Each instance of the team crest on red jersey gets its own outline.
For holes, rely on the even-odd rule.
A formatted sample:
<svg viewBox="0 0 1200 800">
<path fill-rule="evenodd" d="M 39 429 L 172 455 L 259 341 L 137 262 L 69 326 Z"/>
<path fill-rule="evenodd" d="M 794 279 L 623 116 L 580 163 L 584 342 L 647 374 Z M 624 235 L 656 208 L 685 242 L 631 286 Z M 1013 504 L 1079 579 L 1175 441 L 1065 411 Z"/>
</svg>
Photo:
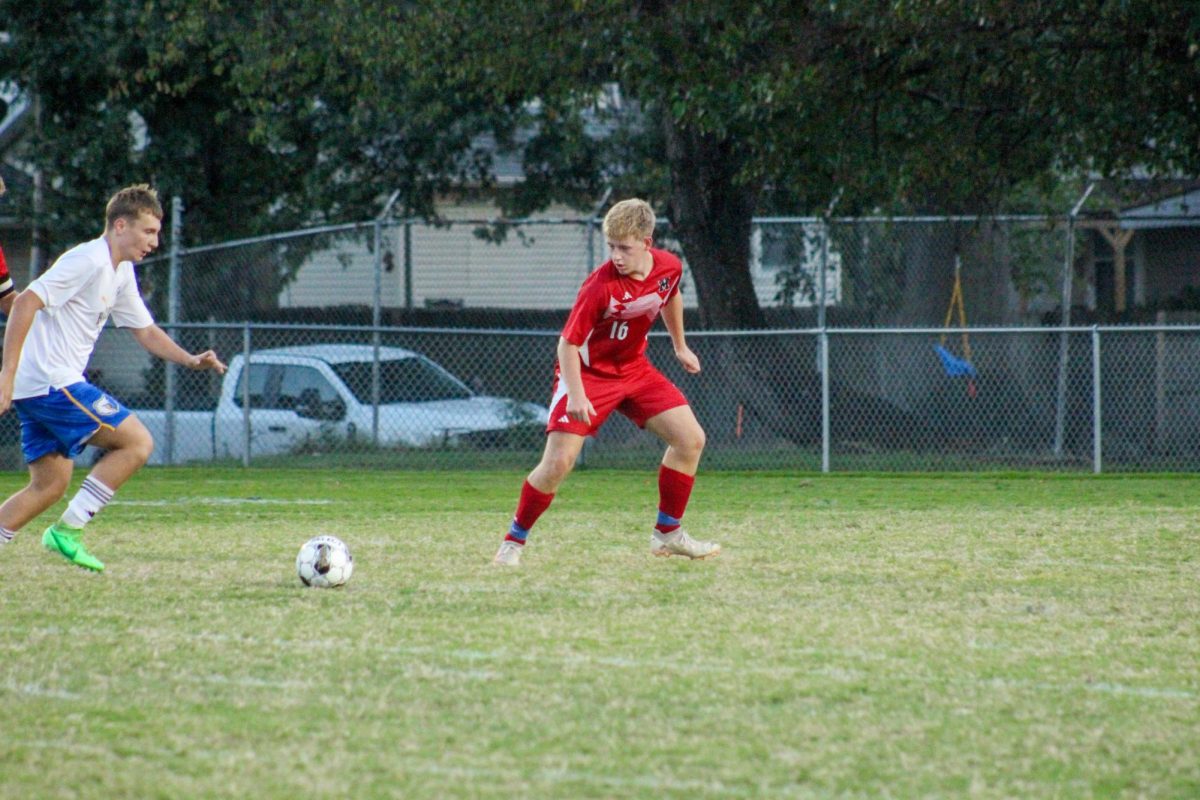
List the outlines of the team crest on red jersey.
<svg viewBox="0 0 1200 800">
<path fill-rule="evenodd" d="M 625 320 L 645 317 L 652 320 L 656 317 L 665 301 L 658 294 L 645 294 L 629 302 L 618 302 L 615 297 L 610 296 L 608 306 L 603 316 L 604 320 L 612 318 Z"/>
<path fill-rule="evenodd" d="M 670 282 L 669 278 L 664 277 L 660 279 L 658 285 L 658 290 L 660 293 L 669 291 L 670 286 Z"/>
</svg>

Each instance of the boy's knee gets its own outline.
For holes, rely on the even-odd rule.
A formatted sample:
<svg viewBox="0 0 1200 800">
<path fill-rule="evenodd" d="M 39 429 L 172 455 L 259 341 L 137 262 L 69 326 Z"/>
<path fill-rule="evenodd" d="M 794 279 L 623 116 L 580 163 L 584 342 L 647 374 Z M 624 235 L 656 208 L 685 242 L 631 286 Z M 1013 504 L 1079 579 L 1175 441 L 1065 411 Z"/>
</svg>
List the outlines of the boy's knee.
<svg viewBox="0 0 1200 800">
<path fill-rule="evenodd" d="M 152 437 L 147 433 L 139 442 L 137 448 L 137 452 L 143 465 L 149 460 L 155 449 L 155 443 Z"/>
<path fill-rule="evenodd" d="M 573 468 L 575 461 L 575 457 L 567 453 L 558 453 L 547 459 L 547 468 L 550 473 L 559 480 L 565 478 Z"/>
<path fill-rule="evenodd" d="M 153 453 L 155 445 L 153 438 L 148 431 L 141 430 L 128 437 L 120 449 L 130 457 L 137 460 L 139 464 L 145 464 Z"/>
<path fill-rule="evenodd" d="M 549 485 L 556 488 L 566 477 L 574 467 L 575 458 L 571 453 L 556 452 L 545 454 L 533 474 L 537 476 L 542 486 Z"/>
<path fill-rule="evenodd" d="M 678 441 L 673 445 L 678 451 L 690 454 L 699 455 L 703 450 L 706 444 L 706 435 L 703 429 L 697 426 L 694 429 L 689 431 L 680 437 Z"/>
</svg>

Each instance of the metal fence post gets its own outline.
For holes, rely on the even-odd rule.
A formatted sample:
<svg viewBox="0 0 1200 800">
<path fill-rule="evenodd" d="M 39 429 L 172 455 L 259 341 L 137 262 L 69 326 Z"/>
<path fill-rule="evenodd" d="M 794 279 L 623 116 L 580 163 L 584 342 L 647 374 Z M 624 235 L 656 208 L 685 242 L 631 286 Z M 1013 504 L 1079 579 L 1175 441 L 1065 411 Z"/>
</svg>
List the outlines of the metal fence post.
<svg viewBox="0 0 1200 800">
<path fill-rule="evenodd" d="M 818 285 L 817 327 L 823 330 L 826 328 L 827 295 L 827 275 L 829 244 L 829 233 L 830 229 L 828 219 L 824 218 L 821 225 L 821 246 Z"/>
<path fill-rule="evenodd" d="M 829 337 L 827 325 L 827 279 L 830 233 L 831 233 L 830 220 L 834 209 L 840 200 L 842 191 L 840 188 L 829 204 L 822 219 L 818 309 L 818 326 L 820 330 L 820 361 L 819 370 L 821 379 L 822 473 L 828 473 L 830 469 L 831 429 L 829 358 Z"/>
<path fill-rule="evenodd" d="M 252 438 L 251 421 L 251 394 L 250 390 L 251 376 L 250 372 L 251 366 L 251 331 L 250 322 L 245 322 L 243 330 L 243 364 L 241 377 L 242 383 L 242 397 L 244 448 L 242 463 L 244 467 L 249 467 L 251 462 L 251 442 Z"/>
<path fill-rule="evenodd" d="M 372 442 L 376 447 L 379 442 L 380 373 L 380 353 L 381 339 L 380 334 L 382 291 L 382 218 L 377 218 L 374 224 L 374 251 L 375 255 L 374 276 L 374 294 L 372 308 L 372 332 L 371 336 L 372 346 L 371 390 L 372 412 Z"/>
<path fill-rule="evenodd" d="M 1094 183 L 1089 185 L 1084 193 L 1070 212 L 1067 229 L 1067 244 L 1063 272 L 1061 333 L 1060 338 L 1054 437 L 1054 454 L 1056 458 L 1062 456 L 1064 441 L 1065 413 L 1068 369 L 1069 365 L 1069 332 L 1072 302 L 1075 225 L 1079 211 L 1095 187 Z"/>
<path fill-rule="evenodd" d="M 588 275 L 588 271 L 595 265 L 595 246 L 594 239 L 595 219 L 594 217 L 587 220 L 586 260 L 584 276 Z"/>
<path fill-rule="evenodd" d="M 382 250 L 382 219 L 375 219 L 373 227 L 373 249 L 374 255 L 373 272 L 372 325 L 377 328 L 381 323 L 382 287 L 382 269 L 383 265 Z"/>
<path fill-rule="evenodd" d="M 413 275 L 412 252 L 412 222 L 409 218 L 404 221 L 404 304 L 405 310 L 411 310 L 413 306 Z"/>
<path fill-rule="evenodd" d="M 822 473 L 828 473 L 830 469 L 831 426 L 830 401 L 829 356 L 829 334 L 827 329 L 823 328 L 820 333 L 821 385 L 822 451 Z"/>
<path fill-rule="evenodd" d="M 827 277 L 830 233 L 831 231 L 830 222 L 832 214 L 842 195 L 840 187 L 828 205 L 824 215 L 821 220 L 821 242 L 817 321 L 818 328 L 824 330 L 826 326 L 827 296 Z"/>
<path fill-rule="evenodd" d="M 182 217 L 183 211 L 183 202 L 180 196 L 176 195 L 171 198 L 171 238 L 168 279 L 168 303 L 167 316 L 168 328 L 174 338 L 178 336 L 176 325 L 179 321 L 179 312 L 181 256 L 183 229 Z M 168 360 L 164 365 L 164 408 L 165 426 L 163 448 L 163 462 L 168 465 L 174 464 L 175 440 L 175 426 L 176 365 Z"/>
<path fill-rule="evenodd" d="M 1092 345 L 1093 418 L 1093 474 L 1100 474 L 1102 470 L 1102 432 L 1101 345 L 1099 326 L 1093 325 L 1091 333 Z"/>
<path fill-rule="evenodd" d="M 391 211 L 400 194 L 400 190 L 395 190 L 388 199 L 381 213 L 376 219 L 374 225 L 374 291 L 372 315 L 372 342 L 373 348 L 371 393 L 372 401 L 372 442 L 375 447 L 379 445 L 379 416 L 381 391 L 380 382 L 380 358 L 381 340 L 380 327 L 382 323 L 382 273 L 383 269 L 382 246 L 382 229 L 385 219 L 390 218 Z"/>
<path fill-rule="evenodd" d="M 601 223 L 600 212 L 612 194 L 612 187 L 608 186 L 601 198 L 594 206 L 591 214 L 586 223 L 587 227 L 587 262 L 584 266 L 583 276 L 585 279 L 598 264 L 595 253 L 595 230 Z"/>
<path fill-rule="evenodd" d="M 45 213 L 45 176 L 42 169 L 34 166 L 33 173 L 31 241 L 28 278 L 30 283 L 40 275 L 46 254 Z M 43 133 L 43 120 L 42 105 L 39 92 L 32 92 L 33 125 L 35 141 L 41 140 Z"/>
</svg>

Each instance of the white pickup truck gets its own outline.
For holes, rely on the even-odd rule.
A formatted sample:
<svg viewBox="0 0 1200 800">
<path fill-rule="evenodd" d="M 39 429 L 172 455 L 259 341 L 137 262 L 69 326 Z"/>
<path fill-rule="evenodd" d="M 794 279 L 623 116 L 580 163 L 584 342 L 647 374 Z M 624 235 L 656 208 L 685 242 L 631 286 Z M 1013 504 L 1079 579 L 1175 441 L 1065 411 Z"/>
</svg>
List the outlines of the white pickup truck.
<svg viewBox="0 0 1200 800">
<path fill-rule="evenodd" d="M 378 381 L 374 380 L 375 347 L 358 344 L 318 344 L 253 351 L 248 371 L 242 354 L 231 358 L 215 411 L 175 411 L 171 452 L 172 463 L 244 457 L 248 440 L 251 456 L 278 455 L 310 449 L 337 449 L 344 442 L 356 441 L 388 447 L 454 446 L 471 440 L 483 446 L 500 441 L 512 427 L 546 424 L 547 407 L 511 399 L 480 395 L 442 367 L 419 353 L 395 347 L 378 348 Z M 167 463 L 167 413 L 162 410 L 133 410 L 154 436 L 156 447 L 150 463 Z M 378 386 L 378 412 L 372 399 Z"/>
</svg>

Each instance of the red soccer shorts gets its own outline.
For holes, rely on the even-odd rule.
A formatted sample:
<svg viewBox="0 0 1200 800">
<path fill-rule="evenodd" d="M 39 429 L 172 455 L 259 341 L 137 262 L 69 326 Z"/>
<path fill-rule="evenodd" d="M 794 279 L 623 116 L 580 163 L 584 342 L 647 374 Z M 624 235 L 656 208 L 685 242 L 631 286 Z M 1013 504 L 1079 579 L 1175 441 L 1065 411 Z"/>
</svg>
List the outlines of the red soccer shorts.
<svg viewBox="0 0 1200 800">
<path fill-rule="evenodd" d="M 567 397 L 565 384 L 560 377 L 556 377 L 554 391 L 550 406 L 550 414 L 546 432 L 559 431 L 593 437 L 614 409 L 626 416 L 640 428 L 644 428 L 647 420 L 672 408 L 689 405 L 687 399 L 679 389 L 646 360 L 643 368 L 621 376 L 600 375 L 584 368 L 582 375 L 584 389 L 596 412 L 587 424 L 570 418 L 566 414 Z"/>
</svg>

